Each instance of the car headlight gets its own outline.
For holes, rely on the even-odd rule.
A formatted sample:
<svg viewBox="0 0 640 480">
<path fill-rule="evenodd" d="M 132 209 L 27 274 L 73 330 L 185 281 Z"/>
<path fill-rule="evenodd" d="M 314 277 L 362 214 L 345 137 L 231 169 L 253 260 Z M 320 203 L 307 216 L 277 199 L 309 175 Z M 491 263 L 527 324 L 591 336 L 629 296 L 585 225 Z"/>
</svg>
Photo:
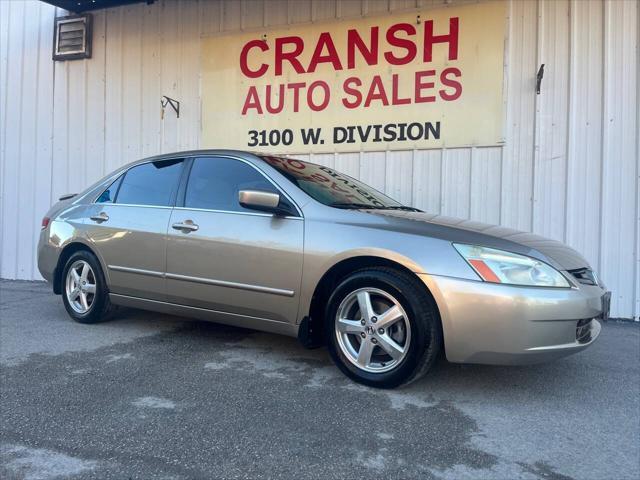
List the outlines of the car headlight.
<svg viewBox="0 0 640 480">
<path fill-rule="evenodd" d="M 485 247 L 461 244 L 452 244 L 456 249 L 483 280 L 488 282 L 497 283 L 546 287 L 570 287 L 569 282 L 561 273 L 549 265 L 536 259 L 522 255 Z"/>
</svg>

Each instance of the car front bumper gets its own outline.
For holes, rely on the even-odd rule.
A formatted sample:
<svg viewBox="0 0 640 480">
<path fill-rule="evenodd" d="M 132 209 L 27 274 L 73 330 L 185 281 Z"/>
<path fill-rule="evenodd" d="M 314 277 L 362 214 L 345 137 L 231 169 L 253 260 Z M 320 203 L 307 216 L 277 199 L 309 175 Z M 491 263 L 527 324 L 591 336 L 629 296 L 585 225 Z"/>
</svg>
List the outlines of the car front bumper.
<svg viewBox="0 0 640 480">
<path fill-rule="evenodd" d="M 580 285 L 580 288 L 546 288 L 513 286 L 423 274 L 421 278 L 433 295 L 439 308 L 443 329 L 446 357 L 451 362 L 513 365 L 543 362 L 575 353 L 586 348 L 596 340 L 601 330 L 599 319 L 608 314 L 608 305 L 605 299 L 606 291 L 597 286 Z"/>
</svg>

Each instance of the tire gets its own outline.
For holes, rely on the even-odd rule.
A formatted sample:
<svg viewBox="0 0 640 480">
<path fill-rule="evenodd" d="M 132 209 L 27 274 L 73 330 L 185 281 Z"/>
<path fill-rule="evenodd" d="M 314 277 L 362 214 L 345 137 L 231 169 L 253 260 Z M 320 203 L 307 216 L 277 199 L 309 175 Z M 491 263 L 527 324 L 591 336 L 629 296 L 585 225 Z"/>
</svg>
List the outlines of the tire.
<svg viewBox="0 0 640 480">
<path fill-rule="evenodd" d="M 375 388 L 392 388 L 409 383 L 423 376 L 438 360 L 442 344 L 442 333 L 439 315 L 434 300 L 421 284 L 408 273 L 385 267 L 372 267 L 356 271 L 341 281 L 330 296 L 325 313 L 325 331 L 328 349 L 333 360 L 343 373 L 355 381 Z M 361 304 L 369 311 L 368 315 L 361 312 Z M 365 363 L 368 356 L 370 363 Z"/>
<path fill-rule="evenodd" d="M 117 308 L 110 303 L 107 285 L 99 262 L 93 253 L 86 251 L 78 251 L 69 258 L 64 267 L 62 277 L 62 295 L 64 306 L 71 318 L 80 323 L 91 324 L 108 320 L 113 314 Z"/>
</svg>

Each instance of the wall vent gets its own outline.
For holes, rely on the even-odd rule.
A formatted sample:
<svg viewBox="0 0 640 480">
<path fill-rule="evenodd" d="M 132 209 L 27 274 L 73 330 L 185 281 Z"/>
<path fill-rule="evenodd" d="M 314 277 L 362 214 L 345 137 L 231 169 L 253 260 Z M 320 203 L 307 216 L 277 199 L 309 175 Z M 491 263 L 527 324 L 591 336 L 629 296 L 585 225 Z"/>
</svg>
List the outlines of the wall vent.
<svg viewBox="0 0 640 480">
<path fill-rule="evenodd" d="M 75 15 L 55 18 L 54 31 L 53 54 L 53 60 L 71 60 L 76 59 L 91 58 L 92 17 L 89 13 L 82 15 Z"/>
</svg>

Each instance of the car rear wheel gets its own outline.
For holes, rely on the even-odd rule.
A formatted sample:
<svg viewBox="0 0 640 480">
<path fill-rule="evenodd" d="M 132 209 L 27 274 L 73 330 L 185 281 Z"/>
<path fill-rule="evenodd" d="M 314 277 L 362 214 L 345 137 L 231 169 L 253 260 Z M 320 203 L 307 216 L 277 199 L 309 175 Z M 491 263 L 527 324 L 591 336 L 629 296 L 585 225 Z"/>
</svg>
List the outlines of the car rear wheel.
<svg viewBox="0 0 640 480">
<path fill-rule="evenodd" d="M 329 300 L 325 317 L 325 326 L 330 354 L 338 366 L 347 376 L 360 383 L 379 388 L 392 388 L 415 380 L 425 374 L 437 359 L 441 347 L 442 339 L 438 313 L 432 298 L 421 284 L 409 274 L 391 268 L 375 267 L 354 272 L 337 286 Z"/>
<path fill-rule="evenodd" d="M 96 323 L 108 319 L 115 310 L 108 297 L 108 291 L 102 270 L 96 256 L 87 251 L 80 251 L 75 253 L 68 259 L 63 271 L 63 290 L 62 295 L 64 305 L 69 315 L 75 320 L 81 323 Z"/>
</svg>

